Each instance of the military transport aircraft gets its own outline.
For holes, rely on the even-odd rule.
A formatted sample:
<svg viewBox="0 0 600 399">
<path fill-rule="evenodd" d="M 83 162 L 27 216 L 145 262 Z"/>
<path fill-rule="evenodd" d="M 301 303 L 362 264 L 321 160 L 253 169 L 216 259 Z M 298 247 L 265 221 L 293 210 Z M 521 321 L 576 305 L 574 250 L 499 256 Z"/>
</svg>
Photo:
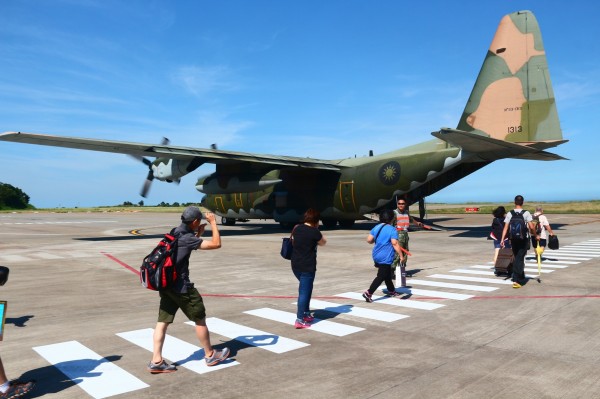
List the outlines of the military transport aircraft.
<svg viewBox="0 0 600 399">
<path fill-rule="evenodd" d="M 568 141 L 563 140 L 541 35 L 537 20 L 529 10 L 505 15 L 499 25 L 467 104 L 455 129 L 444 128 L 432 133 L 435 139 L 376 156 L 329 160 L 226 151 L 215 148 L 207 149 L 173 146 L 164 141 L 161 145 L 11 132 L 0 134 L 0 140 L 15 142 L 127 154 L 141 158 L 150 168 L 148 180 L 176 181 L 205 163 L 216 164 L 216 172 L 199 178 L 195 188 L 206 194 L 201 203 L 222 217 L 227 225 L 241 219 L 273 219 L 284 225 L 297 222 L 308 207 L 319 209 L 325 226 L 349 227 L 366 215 L 394 205 L 396 197 L 403 197 L 411 204 L 419 201 L 422 218 L 423 199 L 496 160 L 511 158 L 535 160 L 557 160 L 566 158 L 544 151 Z M 156 157 L 152 162 L 144 156 Z"/>
</svg>

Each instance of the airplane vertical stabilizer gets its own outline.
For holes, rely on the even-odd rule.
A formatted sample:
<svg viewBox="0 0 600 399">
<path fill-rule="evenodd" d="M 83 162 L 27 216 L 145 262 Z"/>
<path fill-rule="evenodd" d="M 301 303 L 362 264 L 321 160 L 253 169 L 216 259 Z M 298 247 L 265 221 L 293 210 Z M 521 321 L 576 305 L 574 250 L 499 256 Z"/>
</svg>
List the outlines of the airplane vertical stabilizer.
<svg viewBox="0 0 600 399">
<path fill-rule="evenodd" d="M 562 140 L 562 132 L 559 121 L 544 48 L 540 31 L 536 18 L 530 11 L 521 11 L 507 15 L 501 20 L 458 126 L 458 130 L 484 135 L 495 139 L 518 143 L 544 142 Z"/>
</svg>

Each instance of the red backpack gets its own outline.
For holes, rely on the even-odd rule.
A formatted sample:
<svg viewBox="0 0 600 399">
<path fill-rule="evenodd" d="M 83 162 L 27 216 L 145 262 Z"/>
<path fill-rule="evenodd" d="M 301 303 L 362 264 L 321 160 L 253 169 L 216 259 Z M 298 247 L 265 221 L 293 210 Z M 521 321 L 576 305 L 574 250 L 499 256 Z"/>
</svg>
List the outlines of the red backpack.
<svg viewBox="0 0 600 399">
<path fill-rule="evenodd" d="M 173 234 L 174 230 L 169 234 L 165 234 L 164 238 L 160 241 L 150 254 L 145 257 L 140 268 L 140 282 L 145 288 L 156 291 L 160 291 L 165 290 L 171 287 L 177 278 L 176 264 L 177 254 L 177 239 Z"/>
</svg>

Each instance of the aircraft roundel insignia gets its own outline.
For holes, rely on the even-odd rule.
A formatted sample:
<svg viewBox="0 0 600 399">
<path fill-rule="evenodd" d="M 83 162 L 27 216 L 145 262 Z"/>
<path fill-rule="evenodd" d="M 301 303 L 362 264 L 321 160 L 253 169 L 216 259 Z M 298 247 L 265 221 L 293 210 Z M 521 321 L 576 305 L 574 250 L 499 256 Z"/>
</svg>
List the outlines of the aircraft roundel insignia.
<svg viewBox="0 0 600 399">
<path fill-rule="evenodd" d="M 379 179 L 383 184 L 387 185 L 391 185 L 395 184 L 399 181 L 400 175 L 400 166 L 398 162 L 394 161 L 389 161 L 382 165 L 379 170 L 378 175 Z"/>
</svg>

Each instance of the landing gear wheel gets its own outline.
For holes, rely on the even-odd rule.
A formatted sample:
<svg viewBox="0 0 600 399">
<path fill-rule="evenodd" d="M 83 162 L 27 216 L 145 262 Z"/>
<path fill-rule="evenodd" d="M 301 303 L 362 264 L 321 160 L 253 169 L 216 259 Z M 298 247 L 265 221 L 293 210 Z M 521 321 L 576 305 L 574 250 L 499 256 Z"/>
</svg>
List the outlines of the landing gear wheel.
<svg viewBox="0 0 600 399">
<path fill-rule="evenodd" d="M 230 218 L 222 217 L 221 220 L 221 224 L 227 226 L 234 226 L 236 222 L 236 219 L 234 218 Z"/>
<path fill-rule="evenodd" d="M 333 219 L 323 219 L 322 222 L 324 227 L 329 229 L 334 228 L 335 228 L 337 224 L 337 220 Z"/>
<path fill-rule="evenodd" d="M 339 223 L 340 227 L 345 228 L 351 228 L 354 226 L 355 222 L 354 220 L 340 220 Z"/>
</svg>

